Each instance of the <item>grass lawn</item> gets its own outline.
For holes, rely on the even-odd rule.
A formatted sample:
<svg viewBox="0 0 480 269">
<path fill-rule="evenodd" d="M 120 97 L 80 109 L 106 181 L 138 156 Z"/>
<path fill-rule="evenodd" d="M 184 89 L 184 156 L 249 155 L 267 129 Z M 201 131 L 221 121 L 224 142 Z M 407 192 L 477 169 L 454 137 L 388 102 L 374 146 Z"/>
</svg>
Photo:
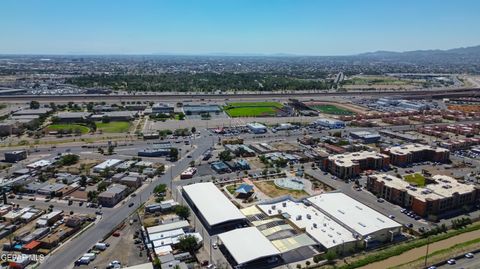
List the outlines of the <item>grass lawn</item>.
<svg viewBox="0 0 480 269">
<path fill-rule="evenodd" d="M 290 195 L 295 198 L 301 198 L 299 197 L 309 196 L 307 195 L 309 194 L 302 190 L 299 191 L 295 190 L 289 190 L 280 188 L 275 185 L 273 181 L 261 181 L 257 182 L 254 182 L 254 185 L 266 195 L 273 198 L 285 195 Z"/>
<path fill-rule="evenodd" d="M 405 175 L 404 178 L 406 181 L 417 186 L 421 187 L 425 186 L 425 177 L 422 175 L 418 173 L 413 174 Z"/>
<path fill-rule="evenodd" d="M 233 195 L 235 192 L 235 190 L 239 187 L 235 185 L 229 185 L 227 186 L 226 187 L 227 191 L 231 194 Z"/>
<path fill-rule="evenodd" d="M 128 131 L 130 127 L 130 122 L 124 121 L 113 121 L 106 123 L 100 122 L 96 122 L 97 130 L 100 130 L 105 133 L 121 133 L 128 132 Z"/>
<path fill-rule="evenodd" d="M 81 133 L 84 134 L 89 132 L 90 130 L 89 128 L 83 125 L 77 124 L 72 124 L 53 124 L 46 127 L 46 130 L 49 131 L 61 131 L 72 130 L 73 133 L 76 130 L 80 130 Z"/>
<path fill-rule="evenodd" d="M 355 113 L 353 112 L 348 110 L 334 105 L 324 104 L 326 105 L 316 105 L 312 106 L 312 108 L 322 113 L 328 114 L 341 115 L 352 115 Z"/>
<path fill-rule="evenodd" d="M 235 102 L 233 103 L 228 103 L 228 105 L 224 107 L 225 112 L 231 117 L 252 117 L 271 116 L 275 116 L 277 111 L 283 107 L 283 105 L 277 102 Z"/>
</svg>

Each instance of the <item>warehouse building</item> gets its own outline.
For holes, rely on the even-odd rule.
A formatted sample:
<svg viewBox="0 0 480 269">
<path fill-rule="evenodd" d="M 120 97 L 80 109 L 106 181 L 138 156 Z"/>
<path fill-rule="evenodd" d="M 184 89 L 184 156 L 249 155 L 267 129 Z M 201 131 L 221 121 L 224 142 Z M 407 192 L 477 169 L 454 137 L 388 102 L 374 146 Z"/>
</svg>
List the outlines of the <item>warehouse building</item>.
<svg viewBox="0 0 480 269">
<path fill-rule="evenodd" d="M 388 167 L 390 163 L 388 155 L 383 154 L 372 151 L 360 151 L 362 152 L 357 152 L 345 154 L 341 154 L 330 156 L 324 160 L 324 166 L 327 171 L 341 179 L 347 179 L 356 177 L 360 175 L 363 171 L 368 170 L 375 170 L 384 169 Z"/>
<path fill-rule="evenodd" d="M 436 175 L 432 177 L 433 182 L 425 185 L 424 187 L 413 186 L 408 182 L 395 176 L 383 174 L 369 176 L 367 180 L 367 187 L 369 191 L 382 198 L 393 203 L 412 210 L 418 215 L 425 217 L 441 214 L 449 210 L 457 209 L 467 205 L 472 205 L 480 199 L 480 190 L 474 185 L 463 184 L 450 177 L 442 175 Z"/>
<path fill-rule="evenodd" d="M 152 109 L 152 114 L 170 114 L 174 113 L 174 107 L 170 105 L 167 104 L 157 103 L 153 105 L 151 111 Z"/>
<path fill-rule="evenodd" d="M 212 182 L 205 182 L 184 186 L 183 189 L 183 195 L 190 206 L 204 224 L 206 228 L 212 231 L 221 228 L 223 231 L 231 228 L 235 228 L 236 225 L 245 223 L 246 219 L 244 215 L 240 211 Z"/>
<path fill-rule="evenodd" d="M 346 125 L 345 122 L 339 120 L 323 118 L 322 118 L 315 120 L 313 123 L 313 125 L 319 126 L 331 129 L 340 129 L 345 128 Z"/>
<path fill-rule="evenodd" d="M 93 167 L 93 172 L 99 173 L 107 169 L 113 168 L 120 164 L 122 161 L 123 160 L 115 159 L 109 159 Z"/>
<path fill-rule="evenodd" d="M 267 127 L 264 125 L 259 123 L 255 123 L 256 122 L 252 123 L 248 123 L 247 126 L 247 127 L 252 133 L 257 134 L 262 134 L 267 132 Z"/>
<path fill-rule="evenodd" d="M 240 267 L 261 268 L 267 264 L 275 263 L 279 259 L 280 251 L 255 227 L 249 227 L 245 228 L 237 229 L 220 234 L 218 237 L 222 244 L 228 252 L 229 256 L 226 258 L 234 261 L 233 264 Z"/>
<path fill-rule="evenodd" d="M 18 162 L 27 158 L 27 152 L 24 150 L 20 150 L 18 151 L 5 152 L 4 154 L 5 158 L 5 161 L 10 163 L 14 163 Z"/>
<path fill-rule="evenodd" d="M 428 145 L 416 144 L 407 144 L 409 145 L 404 145 L 387 148 L 382 152 L 390 156 L 390 163 L 394 165 L 402 167 L 413 163 L 420 162 L 430 161 L 435 162 L 439 162 L 444 163 L 449 161 L 450 153 L 448 149 L 437 147 L 433 147 Z"/>
<path fill-rule="evenodd" d="M 355 234 L 354 237 L 357 237 L 363 241 L 365 247 L 368 247 L 371 242 L 388 242 L 393 241 L 395 236 L 399 234 L 402 226 L 395 221 L 365 205 L 350 197 L 340 192 L 330 192 L 307 198 L 307 200 L 313 206 L 326 215 L 340 224 L 348 230 Z"/>
<path fill-rule="evenodd" d="M 372 133 L 367 131 L 359 131 L 357 132 L 351 132 L 350 135 L 352 138 L 362 140 L 363 142 L 364 143 L 369 144 L 378 142 L 381 138 L 381 136 L 380 135 L 376 133 Z"/>
<path fill-rule="evenodd" d="M 183 106 L 183 110 L 186 115 L 198 115 L 208 113 L 218 113 L 222 112 L 218 105 L 202 104 L 186 104 Z"/>
</svg>

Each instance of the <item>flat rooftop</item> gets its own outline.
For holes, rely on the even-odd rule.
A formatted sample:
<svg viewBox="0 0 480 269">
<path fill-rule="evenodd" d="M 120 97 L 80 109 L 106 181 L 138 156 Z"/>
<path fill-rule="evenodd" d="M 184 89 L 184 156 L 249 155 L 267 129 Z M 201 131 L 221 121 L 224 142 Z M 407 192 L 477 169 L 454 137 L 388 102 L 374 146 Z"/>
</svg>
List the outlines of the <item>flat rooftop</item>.
<svg viewBox="0 0 480 269">
<path fill-rule="evenodd" d="M 386 229 L 392 229 L 400 227 L 402 226 L 395 221 L 348 196 L 339 192 L 330 192 L 311 197 L 306 199 L 321 211 L 330 216 L 357 233 L 363 236 L 367 236 L 378 231 Z"/>
<path fill-rule="evenodd" d="M 270 217 L 275 216 L 288 214 L 288 220 L 300 229 L 304 229 L 308 235 L 315 239 L 319 243 L 325 247 L 329 248 L 356 240 L 352 232 L 348 230 L 331 218 L 312 206 L 308 206 L 303 203 L 287 199 L 274 203 L 257 205 L 260 210 Z"/>
<path fill-rule="evenodd" d="M 212 226 L 230 221 L 238 220 L 242 220 L 246 218 L 236 206 L 211 182 L 205 182 L 184 186 L 183 190 L 200 212 L 209 225 Z"/>
<path fill-rule="evenodd" d="M 405 145 L 398 146 L 387 148 L 386 150 L 392 153 L 400 155 L 406 155 L 414 152 L 418 152 L 426 150 L 429 150 L 437 152 L 448 152 L 449 150 L 444 148 L 438 147 L 433 147 L 428 145 L 418 144 L 407 144 Z"/>
<path fill-rule="evenodd" d="M 343 166 L 348 167 L 352 166 L 358 162 L 362 160 L 369 159 L 369 158 L 376 159 L 382 159 L 390 157 L 384 154 L 373 151 L 359 151 L 361 152 L 356 152 L 344 154 L 339 154 L 331 156 L 328 157 L 329 160 L 334 161 L 337 166 Z"/>
<path fill-rule="evenodd" d="M 246 228 L 236 229 L 219 235 L 219 238 L 223 244 L 238 264 L 242 264 L 263 258 L 279 255 L 280 251 L 255 227 L 248 227 Z"/>
</svg>

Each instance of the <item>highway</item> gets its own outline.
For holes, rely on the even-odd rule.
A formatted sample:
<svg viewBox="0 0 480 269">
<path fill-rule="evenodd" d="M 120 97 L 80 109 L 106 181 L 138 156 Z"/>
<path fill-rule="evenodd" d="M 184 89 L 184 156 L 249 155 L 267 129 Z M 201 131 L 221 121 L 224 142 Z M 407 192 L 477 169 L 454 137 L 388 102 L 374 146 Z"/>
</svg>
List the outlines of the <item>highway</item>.
<svg viewBox="0 0 480 269">
<path fill-rule="evenodd" d="M 145 188 L 138 192 L 136 197 L 131 198 L 125 203 L 116 208 L 110 210 L 106 209 L 101 220 L 95 225 L 74 239 L 65 244 L 52 255 L 47 257 L 39 268 L 51 269 L 52 268 L 71 268 L 76 260 L 97 242 L 102 240 L 109 232 L 137 209 L 141 203 L 145 202 L 152 193 L 155 186 L 159 184 L 165 184 L 170 185 L 172 177 L 176 177 L 187 168 L 191 160 L 199 158 L 211 145 L 211 140 L 207 137 L 203 137 L 192 141 L 196 148 L 190 154 L 193 158 L 182 158 L 169 168 L 164 175 L 156 178 Z M 132 202 L 136 203 L 132 208 L 127 206 Z"/>
<path fill-rule="evenodd" d="M 434 89 L 426 89 L 403 91 L 398 90 L 361 92 L 357 91 L 341 92 L 316 91 L 314 92 L 285 92 L 243 93 L 212 94 L 198 93 L 189 94 L 173 93 L 154 93 L 150 94 L 146 93 L 140 94 L 113 94 L 105 95 L 99 94 L 57 95 L 6 95 L 0 96 L 3 102 L 13 103 L 18 102 L 28 102 L 34 100 L 41 102 L 48 102 L 93 101 L 141 101 L 178 101 L 190 99 L 193 100 L 220 100 L 243 99 L 254 99 L 277 98 L 281 99 L 298 98 L 316 98 L 320 97 L 347 96 L 402 96 L 402 98 L 424 98 L 428 97 L 435 98 L 443 98 L 457 96 L 471 96 L 479 93 L 480 88 L 438 88 Z"/>
<path fill-rule="evenodd" d="M 450 265 L 447 263 L 437 267 L 439 269 L 457 269 L 461 268 L 466 269 L 476 269 L 480 268 L 480 258 L 476 256 L 480 255 L 478 254 L 473 258 L 469 258 L 471 259 L 465 258 L 457 259 L 456 262 L 456 264 L 452 265 Z"/>
</svg>

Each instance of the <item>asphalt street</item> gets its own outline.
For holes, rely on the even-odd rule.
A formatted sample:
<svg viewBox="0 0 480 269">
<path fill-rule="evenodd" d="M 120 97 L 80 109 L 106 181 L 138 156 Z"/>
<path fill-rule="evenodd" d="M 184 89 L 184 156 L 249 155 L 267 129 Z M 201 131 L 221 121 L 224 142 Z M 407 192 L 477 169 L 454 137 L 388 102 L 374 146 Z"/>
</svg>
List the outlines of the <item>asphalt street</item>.
<svg viewBox="0 0 480 269">
<path fill-rule="evenodd" d="M 145 202 L 152 193 L 155 186 L 159 184 L 170 184 L 172 177 L 176 177 L 187 168 L 191 160 L 199 158 L 211 145 L 211 140 L 207 138 L 198 138 L 192 142 L 197 148 L 190 153 L 192 158 L 185 157 L 181 159 L 168 169 L 165 174 L 154 179 L 153 182 L 139 192 L 136 197 L 130 198 L 127 202 L 112 210 L 105 210 L 102 219 L 95 225 L 88 230 L 64 245 L 52 255 L 47 257 L 39 268 L 51 269 L 52 268 L 71 268 L 75 260 L 85 253 L 97 242 L 102 240 L 112 229 L 118 225 L 127 217 L 135 211 L 141 203 Z M 127 205 L 133 201 L 136 206 L 130 207 Z"/>
</svg>

